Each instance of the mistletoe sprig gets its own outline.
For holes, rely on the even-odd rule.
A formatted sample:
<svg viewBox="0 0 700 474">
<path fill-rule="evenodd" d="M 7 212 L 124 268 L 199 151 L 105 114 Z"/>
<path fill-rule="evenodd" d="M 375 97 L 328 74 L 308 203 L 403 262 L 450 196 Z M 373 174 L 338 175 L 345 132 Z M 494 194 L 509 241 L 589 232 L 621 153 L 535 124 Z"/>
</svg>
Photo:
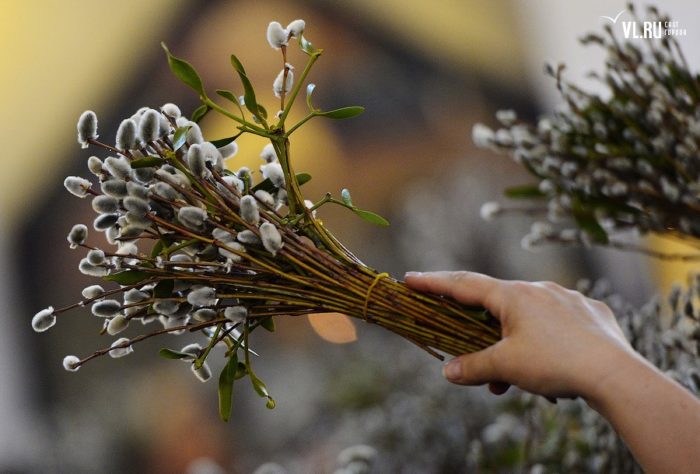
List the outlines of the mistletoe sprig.
<svg viewBox="0 0 700 474">
<path fill-rule="evenodd" d="M 440 352 L 454 355 L 476 351 L 496 342 L 500 336 L 499 323 L 481 308 L 464 307 L 451 300 L 413 291 L 400 282 L 363 264 L 315 216 L 327 204 L 341 205 L 368 222 L 384 226 L 389 223 L 376 213 L 355 207 L 349 191 L 343 188 L 338 199 L 329 193 L 312 203 L 300 191 L 311 176 L 294 171 L 289 137 L 312 118 L 347 119 L 361 114 L 363 107 L 346 107 L 324 112 L 312 103 L 313 84 L 306 85 L 307 116 L 288 127 L 289 114 L 321 52 L 304 37 L 305 22 L 298 19 L 285 28 L 272 21 L 266 34 L 271 47 L 281 53 L 282 67 L 272 85 L 280 107 L 272 116 L 262 104 L 240 60 L 232 54 L 231 65 L 243 89 L 240 97 L 227 89 L 215 91 L 227 103 L 225 108 L 208 95 L 201 78 L 191 64 L 175 56 L 163 45 L 172 73 L 197 93 L 202 103 L 188 120 L 175 104 L 165 104 L 158 110 L 145 107 L 120 123 L 113 146 L 98 140 L 96 114 L 87 110 L 78 121 L 78 141 L 83 147 L 94 146 L 110 153 L 104 160 L 92 155 L 87 164 L 100 186 L 80 177 L 67 177 L 64 183 L 69 192 L 81 198 L 91 197 L 96 216 L 93 228 L 104 233 L 111 250 L 87 244 L 88 227 L 77 223 L 67 236 L 71 247 L 88 250 L 78 269 L 83 273 L 104 280 L 83 290 L 83 300 L 64 308 L 38 311 L 31 322 L 36 331 L 46 331 L 69 310 L 90 305 L 92 314 L 103 321 L 100 333 L 115 336 L 133 331 L 137 323 L 161 326 L 149 332 L 116 339 L 111 345 L 84 357 L 68 355 L 62 363 L 67 370 L 75 371 L 94 358 L 107 354 L 114 358 L 128 355 L 139 341 L 168 334 L 200 333 L 203 342 L 189 344 L 178 350 L 164 347 L 159 355 L 187 362 L 195 375 L 204 382 L 212 376 L 207 359 L 219 351 L 227 361 L 219 377 L 219 407 L 222 420 L 230 419 L 234 381 L 247 377 L 270 409 L 276 405 L 253 368 L 249 336 L 260 327 L 273 332 L 275 317 L 304 315 L 320 312 L 337 312 L 385 327 L 440 358 Z M 232 172 L 238 147 L 236 139 L 246 132 L 269 140 L 261 153 L 260 179 L 246 166 Z M 206 141 L 197 122 L 212 110 L 232 120 L 237 132 L 228 138 Z M 286 54 L 293 38 L 308 60 L 297 82 Z"/>
</svg>

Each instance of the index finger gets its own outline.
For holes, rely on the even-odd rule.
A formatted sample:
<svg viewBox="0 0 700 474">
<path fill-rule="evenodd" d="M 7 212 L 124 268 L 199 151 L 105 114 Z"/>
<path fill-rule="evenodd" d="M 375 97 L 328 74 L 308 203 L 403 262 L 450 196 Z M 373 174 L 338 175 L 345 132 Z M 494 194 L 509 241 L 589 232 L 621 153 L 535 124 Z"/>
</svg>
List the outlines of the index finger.
<svg viewBox="0 0 700 474">
<path fill-rule="evenodd" d="M 419 273 L 409 272 L 405 275 L 405 282 L 409 287 L 421 291 L 425 291 L 445 296 L 449 296 L 462 303 L 469 305 L 478 305 L 486 307 L 497 317 L 500 307 L 498 295 L 502 287 L 503 281 L 479 273 L 462 271 L 456 272 L 444 271 Z"/>
</svg>

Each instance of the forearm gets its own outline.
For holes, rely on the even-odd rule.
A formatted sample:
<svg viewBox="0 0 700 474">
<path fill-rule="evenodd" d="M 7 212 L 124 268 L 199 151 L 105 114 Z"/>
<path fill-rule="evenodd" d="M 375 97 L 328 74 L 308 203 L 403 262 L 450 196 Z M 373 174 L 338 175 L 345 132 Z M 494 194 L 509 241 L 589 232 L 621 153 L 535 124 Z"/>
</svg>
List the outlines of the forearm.
<svg viewBox="0 0 700 474">
<path fill-rule="evenodd" d="M 642 467 L 649 473 L 687 473 L 696 472 L 700 463 L 700 402 L 681 386 L 664 375 L 640 356 L 627 353 L 610 360 L 614 370 L 603 369 L 601 376 L 589 389 L 587 399 L 590 405 L 609 420 L 619 434 L 623 438 Z"/>
</svg>

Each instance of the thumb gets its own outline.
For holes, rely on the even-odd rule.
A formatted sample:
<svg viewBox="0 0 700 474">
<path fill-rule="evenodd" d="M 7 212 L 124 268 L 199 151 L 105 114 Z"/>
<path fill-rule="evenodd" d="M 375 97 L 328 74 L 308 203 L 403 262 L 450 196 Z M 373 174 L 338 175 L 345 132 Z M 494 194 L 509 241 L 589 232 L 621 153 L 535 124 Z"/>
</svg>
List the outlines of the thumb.
<svg viewBox="0 0 700 474">
<path fill-rule="evenodd" d="M 499 364 L 497 353 L 503 341 L 501 341 L 491 346 L 475 353 L 461 355 L 451 360 L 443 366 L 443 375 L 450 382 L 463 385 L 480 385 L 492 382 L 506 382 L 500 377 Z"/>
</svg>

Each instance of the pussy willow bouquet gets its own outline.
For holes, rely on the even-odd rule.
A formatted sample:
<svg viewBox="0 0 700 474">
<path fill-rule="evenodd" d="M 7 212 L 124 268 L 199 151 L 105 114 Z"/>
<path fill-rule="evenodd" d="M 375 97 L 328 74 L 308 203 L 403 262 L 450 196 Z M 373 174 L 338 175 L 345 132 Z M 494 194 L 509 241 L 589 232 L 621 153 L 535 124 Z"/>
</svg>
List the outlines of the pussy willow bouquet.
<svg viewBox="0 0 700 474">
<path fill-rule="evenodd" d="M 596 244 L 637 251 L 663 258 L 692 260 L 700 258 L 700 254 L 666 254 L 642 247 L 629 239 L 629 232 L 679 238 L 700 249 L 700 80 L 698 74 L 691 71 L 676 39 L 666 34 L 659 38 L 632 41 L 619 39 L 609 24 L 602 34 L 588 34 L 581 39 L 581 44 L 602 46 L 607 55 L 603 73 L 590 72 L 590 76 L 598 80 L 606 90 L 603 94 L 591 93 L 563 78 L 564 65 L 548 66 L 545 72 L 554 77 L 564 102 L 562 109 L 532 124 L 518 119 L 514 111 L 502 109 L 495 116 L 502 126 L 495 130 L 480 124 L 473 128 L 473 139 L 478 146 L 509 154 L 533 176 L 535 183 L 506 190 L 506 196 L 532 200 L 529 206 L 506 206 L 493 202 L 484 204 L 481 214 L 486 219 L 509 213 L 524 213 L 543 217 L 523 239 L 523 246 L 529 248 L 547 242 L 570 244 Z M 646 9 L 648 20 L 662 24 L 671 21 L 654 7 Z M 627 14 L 639 22 L 634 6 L 629 3 Z"/>
<path fill-rule="evenodd" d="M 315 214 L 325 205 L 339 205 L 372 224 L 389 225 L 383 217 L 355 206 L 348 190 L 343 189 L 338 198 L 329 193 L 314 202 L 305 199 L 300 188 L 311 176 L 295 173 L 290 146 L 291 135 L 308 121 L 317 117 L 344 119 L 361 114 L 363 107 L 347 107 L 329 111 L 318 110 L 312 103 L 313 84 L 306 85 L 307 116 L 288 127 L 288 116 L 321 52 L 303 36 L 305 22 L 297 19 L 284 28 L 277 22 L 270 23 L 266 35 L 271 47 L 280 53 L 282 68 L 273 83 L 276 113 L 267 114 L 240 60 L 232 54 L 230 63 L 243 88 L 241 97 L 228 90 L 215 90 L 226 106 L 212 100 L 196 70 L 187 62 L 172 55 L 163 44 L 172 73 L 197 93 L 202 103 L 188 120 L 175 104 L 165 104 L 158 110 L 145 107 L 120 123 L 114 146 L 98 140 L 96 114 L 86 110 L 77 123 L 78 139 L 83 148 L 98 147 L 109 155 L 103 159 L 91 155 L 86 164 L 98 183 L 72 176 L 65 179 L 65 188 L 80 199 L 90 197 L 96 214 L 92 227 L 105 235 L 110 248 L 97 248 L 87 243 L 88 226 L 77 223 L 67 235 L 71 248 L 88 250 L 78 270 L 103 281 L 83 289 L 81 302 L 59 309 L 50 307 L 37 313 L 31 322 L 35 331 L 47 331 L 65 311 L 90 305 L 92 314 L 102 320 L 100 334 L 120 335 L 134 331 L 132 336 L 115 339 L 110 345 L 82 358 L 70 354 L 62 361 L 66 370 L 75 371 L 91 359 L 107 354 L 114 358 L 131 354 L 135 343 L 164 334 L 200 333 L 203 341 L 177 349 L 162 348 L 161 356 L 188 362 L 195 375 L 204 382 L 212 376 L 207 360 L 217 346 L 222 348 L 226 363 L 219 377 L 220 414 L 225 421 L 230 417 L 233 381 L 247 376 L 271 409 L 275 403 L 252 368 L 249 335 L 259 327 L 273 331 L 275 317 L 304 315 L 320 312 L 337 312 L 385 327 L 440 358 L 440 352 L 454 355 L 479 350 L 500 339 L 499 323 L 481 308 L 464 307 L 451 300 L 416 292 L 388 275 L 369 268 L 339 242 Z M 270 140 L 261 153 L 260 174 L 244 167 L 234 171 L 238 137 L 247 132 Z M 206 142 L 197 121 L 212 111 L 230 118 L 237 133 L 227 138 Z M 296 83 L 294 67 L 286 60 L 293 39 L 309 58 Z M 155 324 L 158 328 L 139 335 L 134 326 Z"/>
</svg>

